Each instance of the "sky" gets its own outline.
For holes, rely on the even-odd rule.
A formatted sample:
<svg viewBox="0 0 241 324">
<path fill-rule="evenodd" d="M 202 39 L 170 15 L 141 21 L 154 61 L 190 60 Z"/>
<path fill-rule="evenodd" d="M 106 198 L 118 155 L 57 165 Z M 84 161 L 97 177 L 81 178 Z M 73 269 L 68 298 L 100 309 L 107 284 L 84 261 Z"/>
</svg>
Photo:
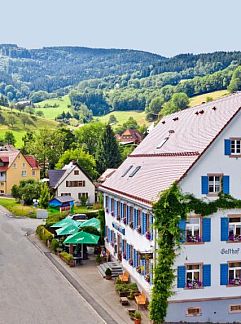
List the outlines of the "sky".
<svg viewBox="0 0 241 324">
<path fill-rule="evenodd" d="M 240 34 L 241 28 L 240 20 L 241 0 L 113 0 L 10 0 L 6 1 L 1 0 L 1 18 L 0 43 L 15 43 L 22 47 L 33 48 L 64 45 L 108 48 L 123 48 L 143 50 L 170 57 L 182 53 L 192 53 L 211 52 L 221 50 L 241 50 Z"/>
</svg>

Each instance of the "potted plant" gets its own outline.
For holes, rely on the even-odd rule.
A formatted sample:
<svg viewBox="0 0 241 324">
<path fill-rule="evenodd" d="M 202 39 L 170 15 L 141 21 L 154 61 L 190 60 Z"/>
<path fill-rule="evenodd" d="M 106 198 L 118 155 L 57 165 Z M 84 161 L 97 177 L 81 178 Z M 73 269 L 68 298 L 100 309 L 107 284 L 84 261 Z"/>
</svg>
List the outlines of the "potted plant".
<svg viewBox="0 0 241 324">
<path fill-rule="evenodd" d="M 105 272 L 105 279 L 107 280 L 111 280 L 112 278 L 112 272 L 110 268 L 107 268 Z"/>
<path fill-rule="evenodd" d="M 141 313 L 139 311 L 135 311 L 134 316 L 134 323 L 137 324 L 141 324 Z"/>
<path fill-rule="evenodd" d="M 151 239 L 151 235 L 149 231 L 147 231 L 146 234 L 146 239 L 150 240 Z"/>
</svg>

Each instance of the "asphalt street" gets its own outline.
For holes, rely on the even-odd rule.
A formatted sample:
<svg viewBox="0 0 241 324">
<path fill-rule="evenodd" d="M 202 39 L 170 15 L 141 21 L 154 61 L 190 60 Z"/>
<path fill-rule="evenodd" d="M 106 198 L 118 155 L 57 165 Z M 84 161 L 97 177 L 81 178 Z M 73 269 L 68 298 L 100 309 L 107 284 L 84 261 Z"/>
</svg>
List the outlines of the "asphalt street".
<svg viewBox="0 0 241 324">
<path fill-rule="evenodd" d="M 41 221 L 34 219 L 18 219 L 10 218 L 3 214 L 0 209 L 0 324 L 50 324 L 54 323 L 61 324 L 73 324 L 86 323 L 84 324 L 105 323 L 90 306 L 70 284 L 45 255 L 42 254 L 26 237 L 26 232 L 34 230 Z"/>
</svg>

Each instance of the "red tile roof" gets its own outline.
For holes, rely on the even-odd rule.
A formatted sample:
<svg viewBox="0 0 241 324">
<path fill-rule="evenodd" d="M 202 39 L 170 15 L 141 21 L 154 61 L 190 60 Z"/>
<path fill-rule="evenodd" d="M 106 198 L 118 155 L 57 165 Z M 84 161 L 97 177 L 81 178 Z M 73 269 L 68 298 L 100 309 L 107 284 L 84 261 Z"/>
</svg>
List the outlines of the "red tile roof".
<svg viewBox="0 0 241 324">
<path fill-rule="evenodd" d="M 100 187 L 131 197 L 132 196 L 141 201 L 145 201 L 150 203 L 158 200 L 160 192 L 169 187 L 174 181 L 178 181 L 185 175 L 222 131 L 241 109 L 241 92 L 206 104 L 184 110 L 180 112 L 164 117 L 159 123 L 133 152 L 123 163 L 112 176 L 105 181 Z M 141 166 L 140 170 L 132 177 L 129 176 L 136 166 Z M 133 168 L 124 176 L 123 175 L 132 164 Z M 161 146 L 164 141 L 165 143 Z"/>
<path fill-rule="evenodd" d="M 31 168 L 35 169 L 33 168 L 39 168 L 39 166 L 37 160 L 32 156 L 25 156 L 25 158 L 31 167 Z"/>
<path fill-rule="evenodd" d="M 7 156 L 2 156 L 1 158 L 0 156 L 0 160 L 5 163 L 8 163 L 9 161 L 9 157 Z"/>
</svg>

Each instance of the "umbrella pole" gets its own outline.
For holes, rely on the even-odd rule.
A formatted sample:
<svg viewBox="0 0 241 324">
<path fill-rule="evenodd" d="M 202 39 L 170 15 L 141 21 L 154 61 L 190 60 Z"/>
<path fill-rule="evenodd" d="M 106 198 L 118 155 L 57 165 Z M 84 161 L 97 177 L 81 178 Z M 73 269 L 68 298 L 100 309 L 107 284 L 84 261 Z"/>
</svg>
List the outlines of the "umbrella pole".
<svg viewBox="0 0 241 324">
<path fill-rule="evenodd" d="M 83 260 L 83 244 L 81 244 L 81 256 Z"/>
</svg>

